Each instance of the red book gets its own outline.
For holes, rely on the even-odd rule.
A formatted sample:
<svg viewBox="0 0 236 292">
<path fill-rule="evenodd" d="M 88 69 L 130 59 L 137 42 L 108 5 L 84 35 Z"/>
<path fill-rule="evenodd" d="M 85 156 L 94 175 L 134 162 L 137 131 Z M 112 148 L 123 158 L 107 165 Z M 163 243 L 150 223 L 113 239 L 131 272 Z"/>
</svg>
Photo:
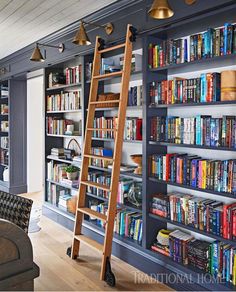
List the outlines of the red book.
<svg viewBox="0 0 236 292">
<path fill-rule="evenodd" d="M 140 118 L 136 120 L 136 140 L 142 140 L 142 119 Z"/>
<path fill-rule="evenodd" d="M 230 239 L 228 238 L 229 234 L 229 219 L 230 221 L 229 214 L 229 209 L 232 208 L 236 207 L 236 203 L 231 203 L 233 204 L 225 205 L 223 207 L 223 238 Z"/>
<path fill-rule="evenodd" d="M 169 181 L 170 175 L 170 161 L 171 157 L 175 155 L 174 153 L 169 153 L 167 154 L 166 155 L 166 181 Z"/>
</svg>

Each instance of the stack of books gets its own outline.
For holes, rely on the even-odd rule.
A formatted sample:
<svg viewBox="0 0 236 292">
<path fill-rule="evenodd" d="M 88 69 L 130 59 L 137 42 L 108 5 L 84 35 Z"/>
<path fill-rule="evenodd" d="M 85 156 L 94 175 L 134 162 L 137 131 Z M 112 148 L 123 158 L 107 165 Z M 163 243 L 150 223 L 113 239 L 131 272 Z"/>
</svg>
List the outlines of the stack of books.
<svg viewBox="0 0 236 292">
<path fill-rule="evenodd" d="M 157 179 L 190 186 L 195 188 L 206 189 L 224 193 L 229 193 L 236 196 L 236 160 L 216 160 L 204 159 L 196 155 L 189 155 L 181 153 L 170 153 L 165 155 L 157 154 L 159 155 L 152 155 L 150 158 L 150 174 L 156 177 Z"/>
<path fill-rule="evenodd" d="M 200 77 L 188 79 L 176 77 L 171 80 L 155 81 L 149 84 L 150 105 L 153 106 L 160 104 L 177 104 L 194 103 L 215 102 L 220 101 L 221 97 L 221 74 L 216 72 L 212 73 L 201 73 Z"/>
<path fill-rule="evenodd" d="M 163 41 L 157 44 L 150 43 L 148 49 L 148 64 L 149 68 L 155 68 L 167 66 L 173 64 L 177 64 L 199 60 L 205 58 L 209 58 L 226 55 L 233 54 L 236 52 L 236 40 L 235 36 L 236 26 L 235 24 L 226 23 L 223 27 L 217 28 L 216 29 L 210 28 L 206 31 L 202 33 L 197 34 L 188 36 L 184 38 L 176 39 L 171 39 Z"/>
<path fill-rule="evenodd" d="M 9 148 L 9 137 L 2 137 L 0 138 L 1 140 L 1 147 L 4 148 Z"/>
<path fill-rule="evenodd" d="M 8 165 L 9 159 L 9 152 L 7 148 L 7 150 L 5 149 L 0 149 L 0 163 L 6 165 Z"/>
<path fill-rule="evenodd" d="M 47 111 L 63 111 L 76 110 L 81 109 L 81 93 L 82 92 L 78 91 L 63 92 L 63 90 L 60 94 L 50 95 L 47 96 Z"/>
<path fill-rule="evenodd" d="M 64 152 L 64 148 L 52 148 L 51 151 L 51 156 L 55 157 L 53 158 L 62 159 L 66 159 Z"/>
<path fill-rule="evenodd" d="M 79 180 L 77 179 L 75 180 L 71 180 L 65 177 L 62 177 L 60 181 L 60 183 L 66 186 L 66 187 L 73 188 L 77 188 L 78 190 L 79 186 Z"/>
<path fill-rule="evenodd" d="M 195 117 L 184 118 L 186 117 L 174 117 L 170 116 L 162 117 L 153 117 L 151 120 L 151 135 L 150 139 L 153 141 L 174 143 L 177 144 L 187 144 L 203 146 L 221 147 L 236 148 L 236 116 L 224 116 L 221 118 L 214 118 L 210 115 L 199 115 Z"/>
<path fill-rule="evenodd" d="M 0 88 L 1 92 L 1 98 L 8 98 L 9 96 L 9 88 L 5 86 L 1 85 L 1 90 Z"/>
<path fill-rule="evenodd" d="M 80 83 L 82 79 L 81 80 L 82 72 L 82 66 L 81 64 L 73 67 L 68 67 L 65 69 L 66 83 L 67 85 L 72 84 Z"/>
<path fill-rule="evenodd" d="M 1 121 L 1 131 L 7 133 L 9 132 L 9 122 L 7 121 Z"/>
<path fill-rule="evenodd" d="M 142 95 L 143 89 L 142 85 L 138 85 L 140 86 L 136 86 L 132 87 L 129 89 L 128 100 L 127 106 L 141 106 L 142 104 Z"/>
</svg>

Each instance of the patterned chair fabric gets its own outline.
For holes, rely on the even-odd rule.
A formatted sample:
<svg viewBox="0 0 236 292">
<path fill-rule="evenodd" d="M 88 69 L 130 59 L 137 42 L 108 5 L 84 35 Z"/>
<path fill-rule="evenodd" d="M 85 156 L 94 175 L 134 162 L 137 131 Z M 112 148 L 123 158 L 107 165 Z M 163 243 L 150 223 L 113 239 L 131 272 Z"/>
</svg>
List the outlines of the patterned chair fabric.
<svg viewBox="0 0 236 292">
<path fill-rule="evenodd" d="M 28 233 L 28 229 L 30 217 L 30 214 L 33 202 L 32 200 L 15 195 L 10 194 L 3 192 L 0 191 L 0 218 L 3 219 L 7 220 L 15 224 L 21 228 L 27 233 Z"/>
</svg>

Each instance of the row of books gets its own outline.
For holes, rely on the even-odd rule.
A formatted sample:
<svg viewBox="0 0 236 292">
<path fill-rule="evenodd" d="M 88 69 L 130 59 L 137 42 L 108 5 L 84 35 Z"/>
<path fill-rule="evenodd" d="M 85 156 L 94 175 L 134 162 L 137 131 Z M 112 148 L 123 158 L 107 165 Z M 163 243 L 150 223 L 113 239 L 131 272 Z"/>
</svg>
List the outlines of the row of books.
<svg viewBox="0 0 236 292">
<path fill-rule="evenodd" d="M 170 153 L 165 155 L 155 154 L 150 157 L 150 174 L 156 177 L 160 180 L 167 181 L 197 188 L 202 189 L 206 189 L 224 193 L 229 193 L 236 195 L 236 160 L 214 160 L 206 159 L 202 158 L 197 155 L 189 155 L 181 153 Z"/>
<path fill-rule="evenodd" d="M 166 195 L 164 194 L 157 194 L 153 196 L 151 204 L 151 213 L 155 214 L 159 216 L 167 218 L 173 221 L 178 222 L 191 227 L 216 235 L 223 237 L 223 238 L 235 240 L 236 238 L 236 203 L 230 204 L 225 204 L 222 202 L 210 199 L 199 197 L 194 196 L 190 194 L 174 193 L 170 193 Z"/>
<path fill-rule="evenodd" d="M 219 241 L 215 241 L 211 243 L 203 240 L 196 239 L 191 235 L 182 231 L 178 230 L 173 230 L 169 235 L 169 245 L 166 249 L 166 255 L 170 256 L 174 261 L 184 265 L 190 265 L 203 271 L 212 275 L 214 280 L 220 282 L 227 282 L 236 285 L 236 248 L 229 244 Z M 154 242 L 151 248 L 155 251 L 163 253 L 163 247 L 158 242 Z"/>
<path fill-rule="evenodd" d="M 81 64 L 73 67 L 68 67 L 65 69 L 66 83 L 67 85 L 71 84 L 80 83 L 82 79 L 82 66 Z"/>
<path fill-rule="evenodd" d="M 47 111 L 57 111 L 72 110 L 76 110 L 81 109 L 81 92 L 79 91 L 72 91 L 68 92 L 61 92 L 60 94 L 50 95 L 47 96 Z"/>
<path fill-rule="evenodd" d="M 102 147 L 93 147 L 91 150 L 91 154 L 98 155 L 98 156 L 111 157 L 112 159 L 113 155 L 113 150 L 111 149 L 106 148 Z M 112 162 L 107 160 L 92 158 L 90 158 L 90 160 L 89 164 L 93 166 L 101 167 L 102 168 L 107 168 L 109 164 L 110 166 L 112 163 Z"/>
<path fill-rule="evenodd" d="M 0 149 L 0 164 L 8 165 L 9 161 L 9 154 L 8 150 L 4 149 Z"/>
<path fill-rule="evenodd" d="M 210 115 L 197 115 L 199 116 L 186 118 L 180 117 L 173 117 L 169 116 L 165 117 L 155 117 L 151 119 L 151 130 L 150 139 L 153 141 L 174 143 L 177 144 L 189 144 L 193 145 L 206 146 L 236 148 L 236 116 L 224 116 L 221 118 L 214 118 Z"/>
<path fill-rule="evenodd" d="M 9 148 L 9 137 L 2 137 L 0 138 L 1 140 L 1 147 L 4 148 Z"/>
<path fill-rule="evenodd" d="M 129 210 L 130 209 L 122 208 L 118 207 L 116 217 L 115 216 L 114 232 L 121 236 L 129 238 L 135 241 L 140 244 L 141 244 L 142 240 L 142 214 L 138 212 L 134 212 Z M 96 205 L 92 204 L 92 206 L 90 203 L 92 209 L 100 213 L 106 214 L 107 212 L 108 207 L 107 203 L 103 203 Z M 98 226 L 104 227 L 104 223 L 100 220 L 94 218 L 94 219 L 90 217 L 90 220 L 95 221 Z"/>
<path fill-rule="evenodd" d="M 211 58 L 213 57 L 227 55 L 236 53 L 236 26 L 229 23 L 227 23 L 222 27 L 216 29 L 210 28 L 204 32 L 177 39 L 171 39 L 165 40 L 157 44 L 150 43 L 148 47 L 148 64 L 149 68 L 156 68 L 166 66 L 173 64 L 177 64 L 199 60 L 205 58 Z"/>
<path fill-rule="evenodd" d="M 117 197 L 117 203 L 121 204 L 125 204 L 127 200 L 129 190 L 134 180 L 125 178 L 120 178 L 119 183 Z M 88 180 L 94 182 L 105 185 L 110 186 L 111 182 L 111 174 L 103 174 L 105 173 L 100 171 L 97 171 L 93 172 L 89 172 L 88 176 Z M 87 186 L 87 192 L 97 196 L 98 197 L 109 199 L 109 192 L 107 191 L 96 188 L 95 187 Z"/>
<path fill-rule="evenodd" d="M 130 86 L 128 97 L 128 104 L 126 105 L 131 106 L 141 106 L 142 104 L 143 96 L 142 98 L 143 89 L 142 85 L 137 86 L 131 87 Z"/>
<path fill-rule="evenodd" d="M 79 174 L 78 172 L 77 176 L 77 179 L 73 180 L 68 179 L 67 176 L 66 172 L 66 168 L 68 165 L 64 163 L 54 163 L 52 160 L 47 163 L 47 179 L 54 182 L 60 183 L 66 187 L 73 188 L 78 188 L 79 184 L 78 180 Z"/>
<path fill-rule="evenodd" d="M 201 73 L 200 77 L 187 79 L 183 78 L 176 77 L 171 80 L 155 81 L 149 84 L 150 105 L 153 106 L 160 104 L 171 104 L 192 103 L 215 102 L 221 100 L 221 74 L 215 72 L 213 73 Z"/>
<path fill-rule="evenodd" d="M 124 139 L 127 140 L 142 140 L 142 119 L 140 118 L 126 118 L 124 133 Z M 118 123 L 118 118 L 116 117 L 100 117 L 94 119 L 94 128 L 96 128 L 117 129 Z M 104 131 L 100 130 L 98 131 L 94 131 L 93 133 L 93 137 L 100 138 L 109 138 L 114 139 L 114 132 L 112 131 Z"/>
<path fill-rule="evenodd" d="M 67 119 L 62 119 L 55 117 L 47 117 L 46 120 L 46 124 L 47 134 L 60 135 L 77 135 L 81 136 L 82 134 L 82 120 L 78 121 L 75 125 L 75 123 L 73 120 Z M 72 125 L 73 126 L 73 131 L 68 131 L 68 125 Z M 78 130 L 74 130 L 74 128 L 76 125 L 77 129 Z"/>
</svg>

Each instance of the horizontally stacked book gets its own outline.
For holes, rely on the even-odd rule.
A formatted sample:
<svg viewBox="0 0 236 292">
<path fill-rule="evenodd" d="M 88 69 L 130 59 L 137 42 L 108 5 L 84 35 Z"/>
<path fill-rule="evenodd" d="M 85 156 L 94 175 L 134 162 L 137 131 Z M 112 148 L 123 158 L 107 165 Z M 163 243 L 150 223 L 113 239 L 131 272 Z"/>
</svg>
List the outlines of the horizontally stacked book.
<svg viewBox="0 0 236 292">
<path fill-rule="evenodd" d="M 202 146 L 215 147 L 221 147 L 236 148 L 236 116 L 224 116 L 221 118 L 215 118 L 210 115 L 198 115 L 195 117 L 186 117 L 165 116 L 153 117 L 151 120 L 151 128 L 150 139 L 151 141 L 164 142 L 179 144 L 185 144 Z"/>
<path fill-rule="evenodd" d="M 149 157 L 149 167 L 150 175 L 161 181 L 164 181 L 192 187 L 205 190 L 210 190 L 221 193 L 226 193 L 236 196 L 236 161 L 232 159 L 224 160 L 215 159 L 215 160 L 203 158 L 197 155 L 190 155 L 182 153 L 170 153 L 168 154 L 155 154 Z"/>
</svg>

